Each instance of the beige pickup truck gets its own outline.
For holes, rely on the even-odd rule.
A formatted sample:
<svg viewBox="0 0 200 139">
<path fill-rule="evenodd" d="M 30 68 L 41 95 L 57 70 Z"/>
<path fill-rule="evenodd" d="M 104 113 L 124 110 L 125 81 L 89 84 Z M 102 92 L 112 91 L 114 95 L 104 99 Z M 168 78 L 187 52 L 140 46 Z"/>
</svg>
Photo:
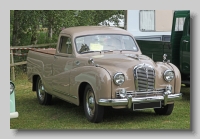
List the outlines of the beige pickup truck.
<svg viewBox="0 0 200 139">
<path fill-rule="evenodd" d="M 116 109 L 125 108 L 132 110 L 154 109 L 155 113 L 161 115 L 169 115 L 172 113 L 174 105 L 174 101 L 182 98 L 182 94 L 180 93 L 181 83 L 181 76 L 178 68 L 168 61 L 166 55 L 163 56 L 163 61 L 159 62 L 155 62 L 150 58 L 142 54 L 138 45 L 133 36 L 128 31 L 114 27 L 92 26 L 87 26 L 83 27 L 73 27 L 62 30 L 59 35 L 56 49 L 41 49 L 29 50 L 27 58 L 27 71 L 28 79 L 32 84 L 32 91 L 36 91 L 38 100 L 41 105 L 51 105 L 52 95 L 78 106 L 83 104 L 86 118 L 91 122 L 97 123 L 102 121 L 104 113 L 104 107 L 110 106 Z"/>
</svg>

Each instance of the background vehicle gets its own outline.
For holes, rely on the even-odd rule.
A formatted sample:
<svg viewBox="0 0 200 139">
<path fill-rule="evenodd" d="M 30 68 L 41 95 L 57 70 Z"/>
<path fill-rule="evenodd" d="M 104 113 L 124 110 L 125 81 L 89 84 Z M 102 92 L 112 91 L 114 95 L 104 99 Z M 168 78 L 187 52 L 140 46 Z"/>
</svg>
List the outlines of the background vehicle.
<svg viewBox="0 0 200 139">
<path fill-rule="evenodd" d="M 17 111 L 16 111 L 15 96 L 15 86 L 13 82 L 11 80 L 10 82 L 10 119 L 14 118 L 18 118 L 18 114 L 19 115 Z"/>
<path fill-rule="evenodd" d="M 136 11 L 132 10 L 133 11 L 129 10 L 126 17 L 127 22 L 126 29 L 132 33 L 135 37 L 138 44 L 143 54 L 144 54 L 150 57 L 155 61 L 162 61 L 163 59 L 163 54 L 167 54 L 167 59 L 171 61 L 173 64 L 177 66 L 181 73 L 182 83 L 188 86 L 190 85 L 190 11 L 174 11 L 173 15 L 173 19 L 172 23 L 171 32 L 159 32 L 138 30 L 139 26 L 134 26 L 132 23 L 134 19 L 139 25 L 139 18 L 137 15 L 138 19 L 133 17 L 134 16 Z"/>
</svg>

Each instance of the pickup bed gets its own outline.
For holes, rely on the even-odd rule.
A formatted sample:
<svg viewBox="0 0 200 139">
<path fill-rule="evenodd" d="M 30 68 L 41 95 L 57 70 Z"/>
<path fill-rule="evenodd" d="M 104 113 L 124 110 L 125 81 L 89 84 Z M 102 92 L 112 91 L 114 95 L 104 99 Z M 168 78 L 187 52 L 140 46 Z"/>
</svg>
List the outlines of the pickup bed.
<svg viewBox="0 0 200 139">
<path fill-rule="evenodd" d="M 36 91 L 38 100 L 41 105 L 50 105 L 52 100 L 52 95 L 78 106 L 83 104 L 86 118 L 91 122 L 97 123 L 103 121 L 104 107 L 111 106 L 112 108 L 119 109 L 124 108 L 133 110 L 154 109 L 155 113 L 161 115 L 169 115 L 172 113 L 174 105 L 174 101 L 182 99 L 182 94 L 180 93 L 181 81 L 181 76 L 177 67 L 173 64 L 166 61 L 166 57 L 164 56 L 163 62 L 155 62 L 149 57 L 142 54 L 137 44 L 135 39 L 128 31 L 114 27 L 90 26 L 84 27 L 73 27 L 62 30 L 58 38 L 58 43 L 56 49 L 47 49 L 29 50 L 27 58 L 27 73 L 28 79 L 32 84 L 32 91 Z"/>
</svg>

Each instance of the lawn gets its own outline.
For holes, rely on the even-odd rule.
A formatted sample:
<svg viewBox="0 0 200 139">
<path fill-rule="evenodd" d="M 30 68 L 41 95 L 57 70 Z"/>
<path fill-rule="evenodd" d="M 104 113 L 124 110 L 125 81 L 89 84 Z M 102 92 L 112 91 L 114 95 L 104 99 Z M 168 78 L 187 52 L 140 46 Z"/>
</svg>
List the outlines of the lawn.
<svg viewBox="0 0 200 139">
<path fill-rule="evenodd" d="M 84 129 L 107 130 L 105 129 L 114 130 L 156 130 L 160 129 L 187 130 L 191 130 L 190 113 L 190 88 L 182 86 L 181 91 L 183 94 L 183 99 L 175 102 L 174 110 L 172 114 L 168 116 L 163 116 L 155 115 L 153 109 L 151 109 L 140 111 L 133 111 L 125 109 L 112 109 L 111 107 L 107 107 L 105 110 L 104 118 L 102 122 L 97 124 L 88 122 L 84 114 L 83 106 L 77 106 L 64 101 L 57 98 L 53 96 L 53 104 L 49 106 L 43 106 L 39 104 L 36 97 L 36 93 L 31 90 L 31 83 L 27 81 L 27 77 L 24 75 L 14 81 L 16 88 L 16 108 L 19 113 L 19 117 L 15 119 L 10 119 L 10 129 L 32 129 L 30 130 L 39 129 L 55 129 L 72 129 L 70 130 L 79 129 Z"/>
</svg>

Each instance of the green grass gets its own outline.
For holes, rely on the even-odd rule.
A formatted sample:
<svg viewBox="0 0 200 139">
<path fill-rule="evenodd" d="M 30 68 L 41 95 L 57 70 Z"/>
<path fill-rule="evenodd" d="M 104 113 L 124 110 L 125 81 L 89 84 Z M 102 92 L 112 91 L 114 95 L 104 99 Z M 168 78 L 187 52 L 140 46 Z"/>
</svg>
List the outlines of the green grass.
<svg viewBox="0 0 200 139">
<path fill-rule="evenodd" d="M 125 109 L 113 109 L 110 107 L 106 107 L 103 121 L 97 124 L 88 122 L 84 114 L 83 106 L 77 106 L 66 102 L 55 97 L 53 97 L 53 104 L 49 106 L 43 106 L 39 104 L 36 97 L 36 93 L 31 91 L 31 83 L 27 81 L 26 76 L 22 76 L 14 82 L 16 87 L 16 108 L 19 113 L 19 117 L 16 119 L 10 119 L 10 129 L 32 129 L 30 130 L 39 129 L 48 129 L 46 130 L 55 129 L 70 129 L 72 130 L 77 129 L 104 130 L 108 129 L 113 130 L 149 130 L 156 130 L 160 129 L 175 130 L 187 130 L 191 129 L 190 120 L 190 88 L 182 86 L 181 92 L 183 93 L 183 99 L 175 102 L 175 106 L 172 114 L 168 116 L 163 116 L 155 115 L 153 109 L 146 110 L 140 111 L 133 111 Z"/>
</svg>

